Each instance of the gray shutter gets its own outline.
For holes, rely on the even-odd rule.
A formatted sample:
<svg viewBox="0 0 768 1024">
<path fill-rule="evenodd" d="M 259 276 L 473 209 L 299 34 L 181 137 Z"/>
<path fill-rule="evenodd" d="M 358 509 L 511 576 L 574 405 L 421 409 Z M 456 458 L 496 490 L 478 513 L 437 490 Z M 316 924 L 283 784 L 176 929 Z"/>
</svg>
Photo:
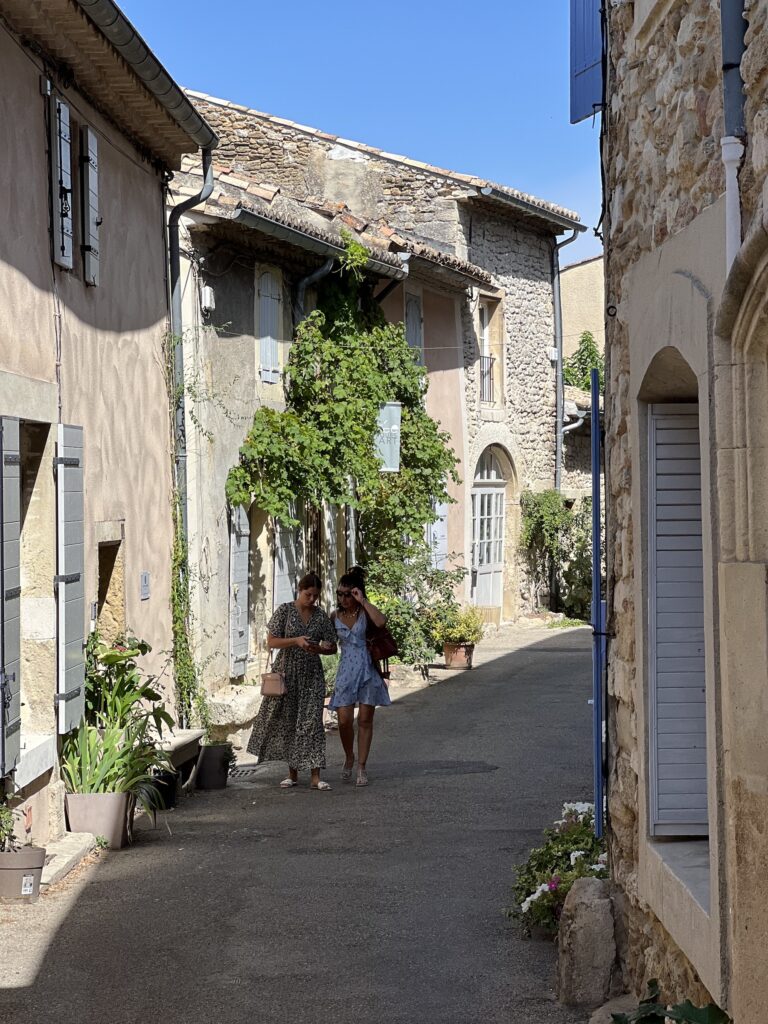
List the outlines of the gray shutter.
<svg viewBox="0 0 768 1024">
<path fill-rule="evenodd" d="M 260 359 L 261 380 L 266 383 L 278 383 L 280 378 L 278 342 L 281 335 L 280 325 L 281 315 L 281 298 L 279 284 L 274 274 L 265 272 L 260 275 L 258 289 L 259 314 Z"/>
<path fill-rule="evenodd" d="M 51 158 L 54 259 L 57 264 L 66 269 L 72 269 L 73 264 L 72 176 L 71 161 L 71 135 L 70 114 L 68 106 L 54 95 L 51 99 Z"/>
<path fill-rule="evenodd" d="M 571 66 L 570 73 L 570 120 L 573 125 L 593 115 L 602 108 L 602 64 L 603 46 L 601 12 L 601 0 L 571 0 L 570 41 Z"/>
<path fill-rule="evenodd" d="M 15 768 L 20 756 L 21 728 L 20 695 L 20 512 L 21 505 L 19 419 L 3 416 L 0 420 L 0 446 L 2 453 L 2 469 L 0 498 L 2 506 L 0 558 L 0 669 L 3 675 L 3 707 L 0 756 L 0 777 L 5 777 Z"/>
<path fill-rule="evenodd" d="M 435 503 L 435 511 L 438 518 L 427 526 L 427 540 L 432 551 L 433 567 L 443 571 L 446 567 L 448 548 L 447 519 L 448 515 L 448 504 L 444 502 Z"/>
<path fill-rule="evenodd" d="M 421 298 L 417 295 L 407 294 L 406 299 L 405 319 L 406 339 L 410 347 L 418 352 L 421 360 L 423 356 L 423 324 Z"/>
<path fill-rule="evenodd" d="M 85 631 L 84 556 L 84 457 L 82 427 L 59 424 L 56 463 L 57 521 L 57 574 L 55 578 L 57 601 L 57 686 L 58 728 L 60 733 L 65 733 L 78 726 L 84 712 L 84 653 Z"/>
<path fill-rule="evenodd" d="M 100 223 L 99 198 L 98 140 L 95 132 L 86 126 L 81 129 L 82 175 L 82 226 L 84 278 L 87 285 L 99 286 L 99 229 Z"/>
<path fill-rule="evenodd" d="M 651 407 L 649 449 L 650 488 L 649 619 L 651 806 L 651 830 L 654 835 L 680 836 L 708 833 L 707 797 L 707 772 L 701 476 L 698 412 L 697 405 L 667 404 Z"/>
<path fill-rule="evenodd" d="M 302 556 L 302 526 L 294 527 L 277 521 L 275 528 L 274 578 L 273 595 L 273 605 L 275 609 L 283 603 L 295 600 Z"/>
<path fill-rule="evenodd" d="M 249 650 L 249 547 L 250 529 L 248 513 L 244 506 L 240 505 L 231 510 L 230 519 L 230 677 L 242 676 L 246 673 Z"/>
</svg>

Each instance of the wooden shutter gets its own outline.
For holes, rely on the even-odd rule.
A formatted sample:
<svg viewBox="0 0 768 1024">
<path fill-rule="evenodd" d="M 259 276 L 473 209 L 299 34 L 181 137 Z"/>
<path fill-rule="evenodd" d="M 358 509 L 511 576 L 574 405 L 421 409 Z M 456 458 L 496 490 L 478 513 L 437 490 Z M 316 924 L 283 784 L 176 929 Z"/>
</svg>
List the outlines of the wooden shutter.
<svg viewBox="0 0 768 1024">
<path fill-rule="evenodd" d="M 602 67 L 603 45 L 601 0 L 570 0 L 570 52 L 571 58 L 570 81 L 570 120 L 573 125 L 593 115 L 602 108 Z"/>
<path fill-rule="evenodd" d="M 83 127 L 81 131 L 82 173 L 82 225 L 84 278 L 87 285 L 99 286 L 99 229 L 100 225 L 99 198 L 98 140 L 95 132 L 90 127 Z"/>
<path fill-rule="evenodd" d="M 278 383 L 280 379 L 279 354 L 278 344 L 281 333 L 280 327 L 281 313 L 281 298 L 279 284 L 274 274 L 270 272 L 260 274 L 258 288 L 260 351 L 260 371 L 262 383 Z"/>
<path fill-rule="evenodd" d="M 707 773 L 701 473 L 698 411 L 697 405 L 667 404 L 651 406 L 649 455 L 650 487 L 649 615 L 651 831 L 657 835 L 679 836 L 707 834 Z"/>
<path fill-rule="evenodd" d="M 66 269 L 72 269 L 73 263 L 72 175 L 71 162 L 71 135 L 70 114 L 68 106 L 54 95 L 51 99 L 51 179 L 54 249 L 54 259 L 57 264 Z"/>
<path fill-rule="evenodd" d="M 277 522 L 275 532 L 273 607 L 277 608 L 280 604 L 295 600 L 302 557 L 302 526 L 296 527 Z"/>
<path fill-rule="evenodd" d="M 444 502 L 435 503 L 435 511 L 438 518 L 427 526 L 427 541 L 432 551 L 433 564 L 436 569 L 445 570 L 448 551 L 447 523 L 448 513 L 448 504 Z"/>
<path fill-rule="evenodd" d="M 21 733 L 20 690 L 20 541 L 21 477 L 19 431 L 19 419 L 3 416 L 0 420 L 0 448 L 2 456 L 0 503 L 2 507 L 0 549 L 0 669 L 3 679 L 2 728 L 0 732 L 0 777 L 5 777 L 15 768 L 20 756 Z"/>
<path fill-rule="evenodd" d="M 85 631 L 84 556 L 84 502 L 83 427 L 59 424 L 55 465 L 57 502 L 57 574 L 55 578 L 57 601 L 57 686 L 58 728 L 60 733 L 65 733 L 78 726 L 84 712 L 84 653 Z"/>
<path fill-rule="evenodd" d="M 249 650 L 249 553 L 250 531 L 248 513 L 244 506 L 239 505 L 231 510 L 230 519 L 230 677 L 242 676 L 246 673 Z"/>
<path fill-rule="evenodd" d="M 420 360 L 423 356 L 423 326 L 421 298 L 416 295 L 406 294 L 405 322 L 406 334 L 406 339 L 410 347 L 419 353 Z"/>
</svg>

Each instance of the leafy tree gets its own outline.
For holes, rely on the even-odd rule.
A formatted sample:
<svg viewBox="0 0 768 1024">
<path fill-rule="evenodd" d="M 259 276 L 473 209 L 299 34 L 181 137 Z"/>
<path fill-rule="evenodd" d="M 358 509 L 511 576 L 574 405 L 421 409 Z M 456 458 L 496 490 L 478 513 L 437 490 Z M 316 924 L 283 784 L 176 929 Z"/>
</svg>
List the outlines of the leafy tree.
<svg viewBox="0 0 768 1024">
<path fill-rule="evenodd" d="M 591 385 L 591 369 L 599 369 L 599 385 L 601 393 L 604 388 L 605 362 L 595 343 L 592 333 L 585 330 L 581 335 L 578 347 L 573 355 L 564 361 L 563 370 L 563 381 L 567 384 L 589 392 Z"/>
<path fill-rule="evenodd" d="M 527 561 L 529 576 L 534 592 L 534 606 L 539 606 L 543 594 L 554 580 L 562 611 L 576 618 L 585 619 L 589 617 L 592 587 L 591 513 L 592 509 L 591 499 L 583 499 L 572 509 L 561 493 L 553 489 L 540 492 L 525 492 L 521 495 L 522 523 L 520 545 Z"/>
</svg>

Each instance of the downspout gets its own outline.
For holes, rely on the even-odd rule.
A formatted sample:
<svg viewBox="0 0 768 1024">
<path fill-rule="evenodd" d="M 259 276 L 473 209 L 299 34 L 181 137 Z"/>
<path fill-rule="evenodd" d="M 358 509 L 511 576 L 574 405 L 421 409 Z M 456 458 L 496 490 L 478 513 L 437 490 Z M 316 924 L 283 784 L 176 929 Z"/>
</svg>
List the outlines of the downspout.
<svg viewBox="0 0 768 1024">
<path fill-rule="evenodd" d="M 188 535 L 187 480 L 187 457 L 185 421 L 184 361 L 179 226 L 181 216 L 187 211 L 207 199 L 212 193 L 214 181 L 211 148 L 203 148 L 202 153 L 202 163 L 204 182 L 200 192 L 175 206 L 169 216 L 168 226 L 171 306 L 171 332 L 174 356 L 173 363 L 173 380 L 176 402 L 174 416 L 176 486 L 181 514 L 182 535 L 186 542 Z"/>
<path fill-rule="evenodd" d="M 556 426 L 555 491 L 561 491 L 562 473 L 563 431 L 564 398 L 563 391 L 563 348 L 559 253 L 561 249 L 575 240 L 578 234 L 578 229 L 574 229 L 572 235 L 559 243 L 553 241 L 552 250 L 552 267 L 555 341 L 556 355 Z"/>
<path fill-rule="evenodd" d="M 726 196 L 726 247 L 726 274 L 730 269 L 741 245 L 741 210 L 739 180 L 739 170 L 745 149 L 746 131 L 744 121 L 744 84 L 740 70 L 741 61 L 744 53 L 746 24 L 744 17 L 744 0 L 721 0 L 721 26 L 724 124 L 724 135 L 721 139 L 722 158 L 725 170 Z"/>
<path fill-rule="evenodd" d="M 298 282 L 294 311 L 295 326 L 305 318 L 304 302 L 307 288 L 312 286 L 330 273 L 333 268 L 336 259 L 332 257 L 327 259 L 321 267 L 303 278 Z"/>
<path fill-rule="evenodd" d="M 577 418 L 574 422 L 567 425 L 563 427 L 561 432 L 563 435 L 570 432 L 575 430 L 582 426 L 586 418 L 582 415 Z"/>
</svg>

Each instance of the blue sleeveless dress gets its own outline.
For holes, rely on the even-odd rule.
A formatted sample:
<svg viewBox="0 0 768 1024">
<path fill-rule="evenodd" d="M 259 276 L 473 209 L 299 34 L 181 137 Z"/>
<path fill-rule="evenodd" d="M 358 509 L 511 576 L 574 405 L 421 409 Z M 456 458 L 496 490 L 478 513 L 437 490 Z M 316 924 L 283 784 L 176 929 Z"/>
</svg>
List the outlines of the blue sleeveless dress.
<svg viewBox="0 0 768 1024">
<path fill-rule="evenodd" d="M 334 622 L 341 654 L 335 682 L 335 689 L 329 705 L 331 709 L 359 704 L 375 706 L 387 706 L 391 704 L 391 699 L 382 679 L 375 667 L 366 645 L 367 618 L 362 610 L 351 630 L 335 615 Z"/>
</svg>

